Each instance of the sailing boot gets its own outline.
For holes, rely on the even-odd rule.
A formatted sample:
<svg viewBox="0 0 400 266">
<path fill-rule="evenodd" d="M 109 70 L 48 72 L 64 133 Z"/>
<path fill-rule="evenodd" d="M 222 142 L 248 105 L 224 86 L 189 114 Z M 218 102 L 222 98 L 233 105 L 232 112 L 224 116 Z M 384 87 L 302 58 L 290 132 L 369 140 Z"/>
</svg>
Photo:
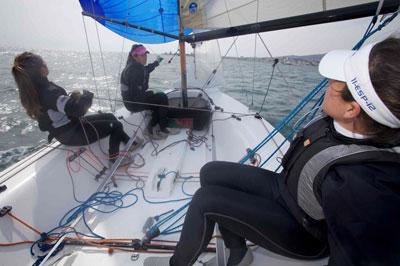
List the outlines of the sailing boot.
<svg viewBox="0 0 400 266">
<path fill-rule="evenodd" d="M 122 167 L 126 166 L 130 164 L 134 161 L 130 153 L 128 152 L 129 153 L 125 154 L 123 158 L 118 167 Z M 114 158 L 109 160 L 109 168 L 111 168 L 114 164 L 116 160 L 116 158 Z"/>
<path fill-rule="evenodd" d="M 253 261 L 253 255 L 251 249 L 246 247 L 247 248 L 233 249 L 229 249 L 229 256 L 227 264 L 227 266 L 246 266 L 250 265 Z"/>
<path fill-rule="evenodd" d="M 166 137 L 166 135 L 162 135 L 158 133 L 158 131 L 154 128 L 156 127 L 147 126 L 143 134 L 149 138 L 153 140 L 158 140 L 165 139 Z"/>
<path fill-rule="evenodd" d="M 163 129 L 159 129 L 161 130 L 157 133 L 160 135 L 165 137 L 165 138 L 169 136 L 167 135 L 176 135 L 180 133 L 180 129 L 178 128 L 165 128 Z"/>
<path fill-rule="evenodd" d="M 131 153 L 142 146 L 144 142 L 145 141 L 141 138 L 137 136 L 135 140 L 132 144 L 128 151 Z"/>
</svg>

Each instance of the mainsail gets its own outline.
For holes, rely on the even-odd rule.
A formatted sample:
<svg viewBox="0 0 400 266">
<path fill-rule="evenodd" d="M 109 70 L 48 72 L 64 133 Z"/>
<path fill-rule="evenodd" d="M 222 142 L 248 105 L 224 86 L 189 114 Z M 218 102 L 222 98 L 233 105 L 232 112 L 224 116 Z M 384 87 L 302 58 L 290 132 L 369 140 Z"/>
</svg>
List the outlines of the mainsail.
<svg viewBox="0 0 400 266">
<path fill-rule="evenodd" d="M 263 21 L 273 20 L 330 10 L 352 6 L 375 2 L 370 0 L 306 0 L 302 1 L 282 0 L 232 0 L 218 1 L 196 0 L 186 0 L 183 2 L 184 10 L 184 25 L 188 27 L 196 29 L 200 28 L 202 29 L 206 28 L 211 29 L 221 28 L 229 26 L 235 26 Z"/>
</svg>

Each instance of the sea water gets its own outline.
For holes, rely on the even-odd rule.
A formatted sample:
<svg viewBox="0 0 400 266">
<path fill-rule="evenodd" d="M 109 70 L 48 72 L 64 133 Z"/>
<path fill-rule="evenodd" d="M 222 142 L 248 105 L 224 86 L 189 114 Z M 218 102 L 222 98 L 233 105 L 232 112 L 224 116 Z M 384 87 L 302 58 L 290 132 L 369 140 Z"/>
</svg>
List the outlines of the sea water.
<svg viewBox="0 0 400 266">
<path fill-rule="evenodd" d="M 221 90 L 250 107 L 252 111 L 258 112 L 273 125 L 278 124 L 298 102 L 305 95 L 315 87 L 321 79 L 316 66 L 295 61 L 286 60 L 285 63 L 278 63 L 277 67 L 272 71 L 273 60 L 267 59 L 225 58 L 218 74 L 223 74 L 225 81 Z M 119 86 L 119 77 L 126 61 L 126 54 L 114 52 L 92 53 L 91 58 L 87 52 L 78 52 L 35 50 L 34 52 L 42 56 L 46 62 L 50 71 L 48 79 L 69 91 L 86 89 L 95 93 L 96 97 L 108 100 L 94 100 L 91 110 L 99 110 L 106 111 L 122 107 L 121 103 L 113 99 L 120 99 Z M 11 74 L 11 68 L 15 56 L 24 50 L 0 47 L 0 171 L 26 156 L 39 146 L 47 143 L 47 133 L 39 130 L 36 122 L 28 117 L 20 102 L 17 88 Z M 168 64 L 173 55 L 162 55 L 165 59 L 159 67 L 151 73 L 150 88 L 159 91 L 172 88 L 180 78 L 179 56 L 175 58 Z M 150 54 L 148 59 L 149 63 L 154 60 L 156 55 Z"/>
</svg>

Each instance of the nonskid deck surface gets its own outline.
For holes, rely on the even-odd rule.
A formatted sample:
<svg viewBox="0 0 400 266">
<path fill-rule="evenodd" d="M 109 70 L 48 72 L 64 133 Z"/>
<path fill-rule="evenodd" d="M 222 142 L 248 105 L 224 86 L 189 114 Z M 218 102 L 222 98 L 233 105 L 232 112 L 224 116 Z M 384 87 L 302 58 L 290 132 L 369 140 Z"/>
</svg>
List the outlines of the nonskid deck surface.
<svg viewBox="0 0 400 266">
<path fill-rule="evenodd" d="M 239 161 L 246 153 L 246 148 L 252 148 L 274 128 L 265 121 L 251 116 L 243 116 L 241 120 L 231 118 L 231 114 L 215 112 L 209 128 L 192 132 L 183 128 L 178 135 L 172 135 L 163 140 L 151 141 L 147 138 L 143 146 L 134 152 L 135 161 L 128 167 L 119 168 L 114 178 L 117 188 L 111 180 L 105 180 L 110 170 L 100 171 L 108 166 L 106 153 L 108 145 L 108 139 L 86 146 L 84 150 L 55 144 L 0 174 L 1 182 L 9 188 L 0 195 L 1 207 L 8 205 L 13 206 L 12 213 L 41 232 L 47 232 L 57 226 L 62 217 L 69 211 L 86 200 L 98 190 L 102 183 L 106 183 L 102 191 L 109 192 L 104 200 L 113 201 L 114 205 L 101 206 L 95 205 L 85 211 L 85 217 L 75 224 L 75 230 L 90 235 L 94 234 L 111 239 L 121 239 L 125 245 L 127 239 L 143 239 L 144 235 L 143 227 L 153 217 L 166 214 L 160 218 L 158 227 L 163 234 L 155 238 L 164 241 L 176 242 L 151 242 L 155 245 L 174 245 L 179 238 L 179 232 L 190 197 L 199 188 L 199 170 L 206 162 L 214 160 Z M 142 265 L 146 256 L 153 255 L 142 251 L 128 252 L 116 247 L 112 249 L 100 248 L 97 242 L 79 246 L 66 246 L 55 256 L 48 260 L 48 264 L 63 265 L 92 265 L 95 259 L 97 265 Z M 37 240 L 39 235 L 6 215 L 0 219 L 0 243 L 9 243 L 27 240 Z M 2 247 L 0 256 L 5 265 L 32 265 L 35 260 L 29 253 L 30 244 Z M 143 137 L 142 130 L 147 119 L 143 113 L 130 114 L 125 110 L 119 110 L 116 115 L 121 118 L 125 129 L 130 135 Z M 263 265 L 267 262 L 271 265 L 319 265 L 290 260 L 261 249 L 256 249 L 254 265 Z M 226 110 L 232 109 L 242 113 L 248 112 L 247 108 L 224 94 L 217 94 L 212 98 Z M 260 150 L 260 156 L 265 159 L 276 147 L 275 143 L 284 139 L 281 135 L 277 135 L 272 143 Z M 214 253 L 206 253 L 198 259 L 204 262 L 213 257 Z M 270 164 L 266 164 L 265 168 L 276 169 L 278 160 L 272 159 Z M 278 152 L 275 156 L 279 158 L 283 152 Z M 77 151 L 83 152 L 78 156 Z M 174 216 L 166 219 L 175 212 Z"/>
</svg>

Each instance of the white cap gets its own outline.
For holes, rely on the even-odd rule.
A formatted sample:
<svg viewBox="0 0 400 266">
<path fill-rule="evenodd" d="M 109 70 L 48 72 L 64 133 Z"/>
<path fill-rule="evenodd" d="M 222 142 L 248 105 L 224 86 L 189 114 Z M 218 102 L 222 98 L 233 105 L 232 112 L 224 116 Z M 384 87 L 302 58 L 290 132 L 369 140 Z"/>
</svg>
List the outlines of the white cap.
<svg viewBox="0 0 400 266">
<path fill-rule="evenodd" d="M 386 106 L 376 93 L 371 82 L 369 72 L 369 57 L 371 50 L 375 44 L 375 43 L 366 46 L 357 51 L 347 50 L 335 50 L 328 53 L 320 60 L 319 69 L 320 74 L 330 79 L 346 82 L 348 88 L 354 99 L 371 118 L 379 123 L 392 128 L 400 128 L 400 121 Z"/>
</svg>

